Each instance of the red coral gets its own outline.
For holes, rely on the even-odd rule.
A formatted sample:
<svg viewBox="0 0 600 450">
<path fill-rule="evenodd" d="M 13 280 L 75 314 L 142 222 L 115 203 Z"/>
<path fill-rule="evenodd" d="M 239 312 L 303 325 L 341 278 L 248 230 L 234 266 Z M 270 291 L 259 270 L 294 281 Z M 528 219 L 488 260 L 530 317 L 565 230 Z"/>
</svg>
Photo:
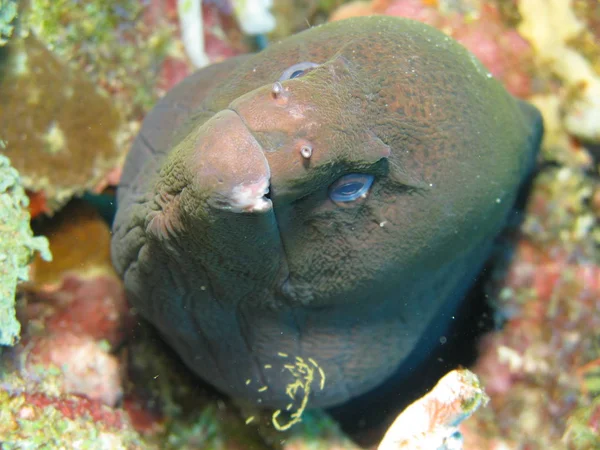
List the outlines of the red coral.
<svg viewBox="0 0 600 450">
<path fill-rule="evenodd" d="M 99 276 L 95 278 L 83 279 L 75 275 L 66 275 L 59 287 L 40 290 L 29 294 L 25 305 L 19 314 L 24 327 L 23 342 L 15 349 L 19 360 L 24 362 L 20 372 L 29 380 L 35 382 L 46 377 L 48 368 L 55 367 L 60 370 L 59 389 L 63 392 L 84 395 L 90 399 L 100 401 L 108 405 L 115 405 L 123 395 L 121 369 L 118 359 L 109 353 L 123 342 L 127 325 L 130 318 L 121 282 L 113 276 Z"/>
<path fill-rule="evenodd" d="M 28 405 L 40 408 L 51 406 L 56 409 L 67 418 L 74 420 L 81 417 L 88 417 L 111 428 L 119 430 L 123 429 L 127 423 L 127 419 L 123 411 L 110 408 L 98 401 L 91 400 L 87 398 L 74 395 L 64 395 L 57 397 L 52 397 L 41 393 L 40 392 L 23 394 Z"/>
<path fill-rule="evenodd" d="M 233 17 L 218 4 L 203 2 L 202 6 L 204 43 L 205 51 L 211 63 L 218 62 L 228 58 L 249 51 L 242 43 L 242 36 Z M 166 92 L 195 70 L 188 59 L 180 52 L 174 52 L 162 62 L 157 85 L 158 89 Z M 152 0 L 146 9 L 144 19 L 150 25 L 166 20 L 172 27 L 180 37 L 180 29 L 177 11 L 177 6 L 175 0 Z"/>
<path fill-rule="evenodd" d="M 134 428 L 140 433 L 148 435 L 154 434 L 163 429 L 165 417 L 149 405 L 145 405 L 143 400 L 134 394 L 130 394 L 124 399 L 123 406 L 124 410 L 126 411 Z"/>
<path fill-rule="evenodd" d="M 88 336 L 96 340 L 107 340 L 113 349 L 123 341 L 128 318 L 128 308 L 124 292 L 120 281 L 113 276 L 100 276 L 95 278 L 85 279 L 73 274 L 69 274 L 64 277 L 61 285 L 57 288 L 50 287 L 36 292 L 30 297 L 26 313 L 26 319 L 30 320 L 41 321 L 49 334 L 54 333 L 70 332 L 81 336 Z"/>
<path fill-rule="evenodd" d="M 29 198 L 29 212 L 32 219 L 44 214 L 49 214 L 52 210 L 48 207 L 46 194 L 42 191 L 32 192 L 34 191 L 26 191 Z"/>
<path fill-rule="evenodd" d="M 481 379 L 492 400 L 493 421 L 500 435 L 523 443 L 534 440 L 541 436 L 551 440 L 560 438 L 565 430 L 566 419 L 577 407 L 581 391 L 585 392 L 585 378 L 579 369 L 586 368 L 597 353 L 595 330 L 600 329 L 600 316 L 596 313 L 600 307 L 600 266 L 559 245 L 539 247 L 522 238 L 518 243 L 515 255 L 504 279 L 499 286 L 502 293 L 498 294 L 499 310 L 507 320 L 502 330 L 485 337 L 481 346 L 481 355 L 474 369 Z M 514 424 L 524 414 L 535 416 L 536 430 L 527 430 Z M 467 424 L 473 434 L 482 434 L 475 430 L 477 424 Z"/>
<path fill-rule="evenodd" d="M 502 22 L 498 11 L 490 5 L 485 5 L 478 20 L 470 22 L 464 22 L 451 33 L 453 37 L 477 56 L 493 75 L 504 83 L 505 87 L 514 95 L 521 97 L 525 97 L 531 94 L 531 78 L 530 74 L 533 70 L 532 55 L 532 50 L 529 44 L 516 30 L 507 28 Z"/>
<path fill-rule="evenodd" d="M 246 53 L 249 49 L 240 45 L 243 38 L 233 17 L 222 12 L 219 8 L 217 4 L 203 2 L 202 6 L 204 27 L 205 50 L 211 62 L 218 62 L 231 57 L 242 53 Z"/>
<path fill-rule="evenodd" d="M 166 92 L 185 78 L 194 71 L 191 65 L 186 59 L 168 56 L 164 61 L 161 67 L 157 86 L 161 91 Z"/>
<path fill-rule="evenodd" d="M 58 310 L 46 323 L 49 332 L 69 331 L 76 334 L 87 335 L 97 340 L 107 340 L 113 349 L 123 341 L 124 335 L 123 323 L 128 311 L 125 295 L 120 282 L 110 277 L 102 277 L 86 280 L 73 276 L 66 276 L 60 289 L 56 294 L 56 299 L 60 298 L 61 303 L 69 305 Z"/>
<path fill-rule="evenodd" d="M 390 5 L 385 9 L 384 14 L 387 15 L 409 18 L 415 20 L 434 26 L 439 27 L 442 21 L 442 17 L 439 12 L 435 8 L 425 5 L 419 0 L 398 0 L 396 1 L 392 1 Z"/>
<path fill-rule="evenodd" d="M 108 354 L 102 346 L 88 336 L 80 336 L 67 332 L 41 337 L 34 337 L 28 343 L 25 364 L 21 373 L 35 378 L 40 371 L 38 367 L 55 367 L 61 370 L 60 384 L 63 392 L 84 395 L 91 400 L 99 401 L 107 405 L 114 406 L 122 396 L 121 376 L 118 360 L 112 355 Z"/>
</svg>

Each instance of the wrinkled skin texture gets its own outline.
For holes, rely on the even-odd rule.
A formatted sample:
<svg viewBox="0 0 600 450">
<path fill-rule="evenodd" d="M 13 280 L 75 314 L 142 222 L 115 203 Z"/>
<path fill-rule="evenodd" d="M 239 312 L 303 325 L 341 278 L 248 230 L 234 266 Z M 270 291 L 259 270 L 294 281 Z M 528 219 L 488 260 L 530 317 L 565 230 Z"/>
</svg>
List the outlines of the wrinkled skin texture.
<svg viewBox="0 0 600 450">
<path fill-rule="evenodd" d="M 132 304 L 157 327 L 192 370 L 224 392 L 272 407 L 284 407 L 291 402 L 284 389 L 295 379 L 283 365 L 293 363 L 294 357 L 313 358 L 327 375 L 324 390 L 319 388 L 316 370 L 308 407 L 335 405 L 376 387 L 404 362 L 422 359 L 447 328 L 450 318 L 487 258 L 492 242 L 511 212 L 518 189 L 532 167 L 543 129 L 537 110 L 512 98 L 465 49 L 439 32 L 423 24 L 391 17 L 370 17 L 338 22 L 311 29 L 273 45 L 257 55 L 239 57 L 201 70 L 178 85 L 149 114 L 127 160 L 119 190 L 112 251 L 115 266 L 122 275 Z M 328 199 L 328 187 L 343 174 L 356 172 L 376 175 L 368 196 L 347 204 L 337 204 Z M 320 65 L 300 77 L 281 82 L 282 92 L 273 96 L 273 84 L 288 67 L 306 60 Z M 309 161 L 300 155 L 301 146 L 309 144 L 314 150 Z M 269 198 L 261 197 L 269 186 Z"/>
</svg>

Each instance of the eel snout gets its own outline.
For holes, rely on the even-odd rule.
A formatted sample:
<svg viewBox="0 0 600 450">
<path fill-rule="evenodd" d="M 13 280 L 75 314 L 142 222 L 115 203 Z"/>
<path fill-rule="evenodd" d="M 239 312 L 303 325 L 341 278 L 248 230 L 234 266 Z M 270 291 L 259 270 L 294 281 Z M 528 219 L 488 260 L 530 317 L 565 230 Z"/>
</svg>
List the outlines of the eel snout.
<svg viewBox="0 0 600 450">
<path fill-rule="evenodd" d="M 268 197 L 271 173 L 268 162 L 261 146 L 250 132 L 238 114 L 231 110 L 223 110 L 204 123 L 198 135 L 189 158 L 190 168 L 203 192 L 209 207 L 230 212 L 264 212 L 272 209 L 272 203 Z"/>
</svg>

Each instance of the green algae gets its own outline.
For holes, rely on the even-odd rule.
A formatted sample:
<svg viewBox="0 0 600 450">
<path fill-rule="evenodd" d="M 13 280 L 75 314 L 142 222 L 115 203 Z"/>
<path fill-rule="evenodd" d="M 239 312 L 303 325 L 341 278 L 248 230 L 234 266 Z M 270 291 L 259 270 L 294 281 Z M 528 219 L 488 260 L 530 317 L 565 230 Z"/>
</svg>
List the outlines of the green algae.
<svg viewBox="0 0 600 450">
<path fill-rule="evenodd" d="M 17 284 L 28 279 L 28 265 L 35 252 L 39 252 L 42 258 L 48 261 L 51 257 L 47 239 L 43 237 L 34 237 L 29 224 L 30 215 L 27 209 L 29 202 L 28 198 L 20 182 L 19 173 L 11 166 L 8 158 L 0 153 L 0 345 L 9 346 L 13 345 L 19 340 L 20 325 L 15 316 L 14 304 Z M 0 140 L 0 149 L 4 150 L 4 145 Z"/>
<path fill-rule="evenodd" d="M 542 248 L 558 244 L 570 251 L 576 250 L 580 256 L 584 256 L 597 263 L 600 262 L 600 230 L 597 224 L 597 213 L 591 200 L 595 189 L 598 189 L 598 183 L 582 169 L 567 167 L 552 167 L 538 174 L 534 182 L 529 211 L 522 226 L 522 230 L 531 241 Z"/>
<path fill-rule="evenodd" d="M 9 40 L 14 30 L 14 26 L 13 23 L 17 15 L 17 0 L 0 0 L 0 47 L 6 44 Z"/>
<path fill-rule="evenodd" d="M 591 450 L 600 448 L 600 435 L 598 432 L 594 417 L 600 412 L 600 396 L 596 396 L 588 405 L 580 407 L 571 415 L 567 421 L 567 429 L 563 438 L 563 442 L 567 445 L 567 448 L 571 448 L 583 450 Z"/>
<path fill-rule="evenodd" d="M 105 424 L 101 421 L 95 420 L 84 412 L 73 418 L 66 417 L 61 410 L 61 398 L 54 399 L 57 405 L 40 406 L 27 401 L 26 395 L 11 396 L 5 391 L 0 391 L 0 440 L 3 450 L 12 450 L 29 448 L 39 450 L 63 448 L 98 449 L 126 449 L 157 448 L 145 444 L 139 434 L 132 429 L 126 421 L 119 427 L 112 427 Z"/>
<path fill-rule="evenodd" d="M 5 152 L 21 175 L 26 188 L 33 191 L 44 191 L 48 199 L 50 209 L 54 210 L 61 206 L 74 194 L 80 193 L 86 188 L 90 189 L 101 180 L 105 173 L 116 166 L 122 150 L 118 142 L 118 130 L 121 123 L 121 117 L 108 96 L 103 94 L 82 74 L 70 70 L 35 38 L 32 34 L 24 39 L 15 39 L 9 47 L 9 53 L 0 84 L 0 124 L 1 132 L 7 144 Z"/>
<path fill-rule="evenodd" d="M 155 101 L 159 93 L 156 87 L 163 61 L 172 43 L 173 29 L 164 17 L 152 17 L 152 8 L 137 0 L 112 1 L 104 0 L 89 0 L 74 8 L 71 0 L 29 0 L 20 3 L 18 28 L 3 52 L 0 68 L 0 133 L 8 145 L 5 152 L 21 175 L 25 189 L 44 193 L 50 213 L 56 211 L 72 197 L 101 185 L 107 173 L 121 165 L 130 142 L 137 133 L 140 120 Z"/>
<path fill-rule="evenodd" d="M 74 9 L 71 0 L 31 0 L 24 20 L 28 28 L 58 58 L 68 62 L 74 69 L 83 69 L 93 82 L 115 95 L 114 99 L 122 113 L 142 113 L 148 110 L 156 100 L 154 88 L 160 63 L 168 51 L 173 31 L 166 23 L 148 24 L 145 16 L 150 14 L 143 2 L 136 0 L 127 0 L 116 2 L 109 0 L 90 0 Z"/>
<path fill-rule="evenodd" d="M 222 430 L 219 422 L 219 418 L 215 407 L 210 405 L 201 410 L 195 420 L 189 422 L 179 421 L 175 421 L 170 424 L 168 432 L 165 438 L 165 448 L 170 449 L 181 449 L 190 448 L 190 440 L 194 444 L 202 448 L 219 450 L 227 448 Z"/>
</svg>

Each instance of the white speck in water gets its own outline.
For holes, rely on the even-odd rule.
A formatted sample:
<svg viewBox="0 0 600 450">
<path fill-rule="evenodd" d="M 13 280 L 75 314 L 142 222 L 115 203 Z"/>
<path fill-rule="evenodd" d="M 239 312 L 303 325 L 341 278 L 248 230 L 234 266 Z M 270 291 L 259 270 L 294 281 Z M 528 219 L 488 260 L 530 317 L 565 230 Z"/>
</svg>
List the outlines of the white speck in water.
<svg viewBox="0 0 600 450">
<path fill-rule="evenodd" d="M 499 204 L 500 204 L 502 200 L 500 198 L 496 198 L 496 203 Z"/>
<path fill-rule="evenodd" d="M 379 223 L 379 225 L 382 229 L 387 223 L 387 221 L 383 221 Z"/>
<path fill-rule="evenodd" d="M 206 290 L 206 286 L 203 285 L 200 287 L 201 291 L 205 291 Z"/>
<path fill-rule="evenodd" d="M 52 156 L 60 152 L 65 149 L 66 143 L 66 137 L 60 126 L 56 121 L 52 121 L 48 128 L 45 136 L 44 136 L 46 144 L 46 149 Z"/>
<path fill-rule="evenodd" d="M 439 340 L 442 345 L 446 343 L 447 342 L 447 338 L 445 336 L 441 336 Z"/>
<path fill-rule="evenodd" d="M 27 53 L 22 51 L 17 54 L 13 61 L 13 71 L 15 75 L 24 75 L 29 72 L 28 59 Z"/>
</svg>

